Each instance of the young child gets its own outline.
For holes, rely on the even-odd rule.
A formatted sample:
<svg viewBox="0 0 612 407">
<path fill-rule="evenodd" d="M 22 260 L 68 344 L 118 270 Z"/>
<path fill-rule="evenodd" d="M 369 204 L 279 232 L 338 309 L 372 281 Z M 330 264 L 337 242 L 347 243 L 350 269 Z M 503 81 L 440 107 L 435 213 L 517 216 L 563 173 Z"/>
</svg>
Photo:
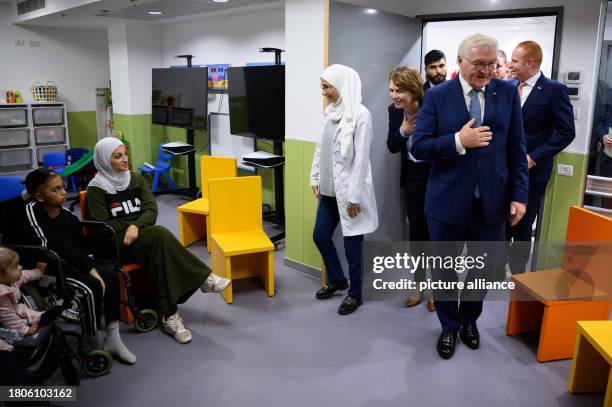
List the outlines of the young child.
<svg viewBox="0 0 612 407">
<path fill-rule="evenodd" d="M 4 247 L 0 247 L 0 327 L 4 328 L 5 339 L 10 345 L 12 341 L 17 340 L 21 337 L 34 334 L 38 329 L 38 325 L 41 319 L 43 313 L 29 308 L 24 304 L 19 303 L 21 297 L 20 288 L 23 284 L 40 279 L 43 275 L 46 267 L 46 263 L 38 263 L 36 269 L 30 270 L 23 270 L 19 263 L 19 255 L 14 251 Z M 10 337 L 10 333 L 15 333 L 16 331 L 17 335 Z"/>
<path fill-rule="evenodd" d="M 83 232 L 79 219 L 72 213 L 62 206 L 67 198 L 62 178 L 51 169 L 39 168 L 29 173 L 25 179 L 26 190 L 33 199 L 26 203 L 18 220 L 20 226 L 9 232 L 7 238 L 11 243 L 22 244 L 42 245 L 54 251 L 72 267 L 64 267 L 65 283 L 75 291 L 86 311 L 81 317 L 84 334 L 97 337 L 104 334 L 101 330 L 101 315 L 105 315 L 106 329 L 105 349 L 119 360 L 129 364 L 135 364 L 136 358 L 122 342 L 119 331 L 119 310 L 120 300 L 118 279 L 115 271 L 102 267 L 98 267 L 85 249 Z M 100 340 L 92 338 L 93 343 Z"/>
</svg>

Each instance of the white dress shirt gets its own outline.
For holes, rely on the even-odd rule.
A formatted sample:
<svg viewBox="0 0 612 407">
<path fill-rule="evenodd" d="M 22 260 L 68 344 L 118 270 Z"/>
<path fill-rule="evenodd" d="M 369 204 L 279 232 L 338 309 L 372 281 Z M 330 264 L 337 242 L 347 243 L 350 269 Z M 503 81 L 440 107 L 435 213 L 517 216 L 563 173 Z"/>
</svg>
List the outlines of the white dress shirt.
<svg viewBox="0 0 612 407">
<path fill-rule="evenodd" d="M 470 106 L 471 95 L 470 94 L 473 88 L 463 77 L 459 72 L 459 80 L 462 88 L 463 94 L 468 112 L 469 112 Z M 478 93 L 478 98 L 480 103 L 481 109 L 481 123 L 484 119 L 485 105 L 485 91 L 486 87 L 483 87 L 481 92 Z M 457 153 L 461 155 L 465 155 L 466 151 L 460 141 L 459 132 L 455 133 L 455 141 L 456 149 Z"/>
<path fill-rule="evenodd" d="M 539 79 L 542 73 L 539 70 L 538 73 L 533 76 L 524 82 L 521 94 L 521 107 L 523 106 L 529 95 L 533 89 L 535 85 Z"/>
</svg>

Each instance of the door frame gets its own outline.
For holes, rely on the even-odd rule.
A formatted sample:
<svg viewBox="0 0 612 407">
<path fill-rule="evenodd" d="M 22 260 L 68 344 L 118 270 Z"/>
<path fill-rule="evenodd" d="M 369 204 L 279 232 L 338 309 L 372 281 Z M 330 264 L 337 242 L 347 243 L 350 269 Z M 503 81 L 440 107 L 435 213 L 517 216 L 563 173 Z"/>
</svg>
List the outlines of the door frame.
<svg viewBox="0 0 612 407">
<path fill-rule="evenodd" d="M 422 30 L 424 30 L 426 24 L 430 22 L 455 21 L 462 20 L 487 19 L 533 17 L 556 16 L 555 33 L 551 74 L 552 79 L 558 80 L 558 72 L 563 22 L 564 7 L 559 7 L 536 8 L 520 9 L 514 9 L 487 11 L 482 11 L 455 13 L 419 15 L 414 16 L 422 21 Z M 420 53 L 423 55 L 423 48 Z"/>
<path fill-rule="evenodd" d="M 559 7 L 536 8 L 520 9 L 515 9 L 454 13 L 419 15 L 414 17 L 421 19 L 422 25 L 422 30 L 424 30 L 426 24 L 430 22 L 436 22 L 466 20 L 532 17 L 556 16 L 551 76 L 552 79 L 558 80 L 558 72 L 562 34 L 564 7 Z M 543 215 L 546 198 L 546 191 L 540 203 L 536 225 L 535 238 L 536 242 L 540 240 L 541 234 Z M 534 244 L 531 260 L 530 270 L 533 272 L 537 264 L 538 252 L 538 245 Z M 423 56 L 423 41 L 421 52 Z"/>
</svg>

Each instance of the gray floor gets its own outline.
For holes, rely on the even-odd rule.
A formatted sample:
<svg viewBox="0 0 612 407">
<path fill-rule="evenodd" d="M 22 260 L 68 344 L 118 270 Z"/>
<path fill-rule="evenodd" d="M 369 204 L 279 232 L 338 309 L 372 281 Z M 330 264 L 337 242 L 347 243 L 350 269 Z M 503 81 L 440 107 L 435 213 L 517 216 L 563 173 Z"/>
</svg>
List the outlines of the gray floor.
<svg viewBox="0 0 612 407">
<path fill-rule="evenodd" d="M 284 252 L 281 248 L 275 256 L 276 297 L 269 298 L 257 281 L 241 281 L 234 283 L 235 304 L 227 305 L 219 295 L 196 293 L 179 311 L 193 334 L 193 343 L 181 346 L 159 330 L 148 334 L 135 334 L 126 324 L 122 328 L 123 340 L 139 359 L 135 367 L 115 363 L 109 375 L 95 379 L 85 379 L 77 392 L 78 406 L 209 406 L 220 407 L 243 406 L 426 406 L 601 406 L 604 395 L 569 395 L 566 390 L 570 361 L 539 363 L 535 360 L 536 336 L 506 337 L 505 330 L 507 303 L 488 302 L 479 323 L 482 338 L 480 350 L 474 351 L 459 343 L 454 357 L 446 362 L 439 358 L 434 347 L 439 331 L 437 317 L 421 306 L 411 309 L 402 308 L 402 295 L 368 301 L 353 315 L 342 317 L 336 313 L 342 296 L 319 302 L 313 297 L 321 282 L 286 268 L 283 264 Z M 161 213 L 158 222 L 176 233 L 178 229 L 175 206 L 183 202 L 176 196 L 157 197 Z M 200 242 L 189 248 L 210 265 L 210 258 Z"/>
</svg>

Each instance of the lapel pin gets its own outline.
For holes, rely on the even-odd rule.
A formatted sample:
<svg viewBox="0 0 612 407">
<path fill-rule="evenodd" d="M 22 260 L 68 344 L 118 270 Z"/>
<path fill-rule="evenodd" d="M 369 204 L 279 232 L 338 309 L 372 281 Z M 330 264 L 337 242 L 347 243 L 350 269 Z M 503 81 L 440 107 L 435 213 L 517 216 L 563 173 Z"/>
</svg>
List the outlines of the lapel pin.
<svg viewBox="0 0 612 407">
<path fill-rule="evenodd" d="M 540 86 L 537 87 L 539 91 L 540 90 L 543 88 Z"/>
<path fill-rule="evenodd" d="M 497 92 L 492 92 L 492 96 L 493 94 L 495 97 L 496 93 Z"/>
</svg>

